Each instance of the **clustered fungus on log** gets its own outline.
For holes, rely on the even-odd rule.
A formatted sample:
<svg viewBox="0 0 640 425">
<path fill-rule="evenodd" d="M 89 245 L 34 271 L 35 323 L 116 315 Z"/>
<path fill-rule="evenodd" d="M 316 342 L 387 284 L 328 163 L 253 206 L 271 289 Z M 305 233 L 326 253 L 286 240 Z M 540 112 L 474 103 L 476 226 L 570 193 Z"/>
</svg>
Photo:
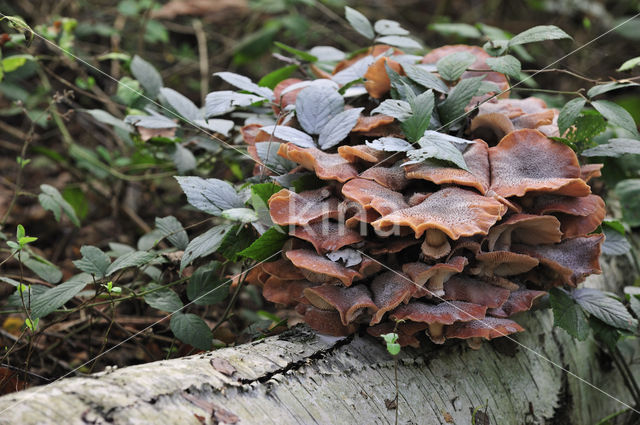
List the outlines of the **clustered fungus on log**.
<svg viewBox="0 0 640 425">
<path fill-rule="evenodd" d="M 569 147 L 548 137 L 558 136 L 557 113 L 538 98 L 510 99 L 501 95 L 482 103 L 464 131 L 470 143 L 460 151 L 469 171 L 433 161 L 406 165 L 406 152 L 386 152 L 364 144 L 373 137 L 394 136 L 404 138 L 401 128 L 393 117 L 362 113 L 355 127 L 340 145 L 325 151 L 312 147 L 302 147 L 260 131 L 260 125 L 252 124 L 242 130 L 251 154 L 255 156 L 254 143 L 267 140 L 281 142 L 277 155 L 299 165 L 295 171 L 307 170 L 326 183 L 322 188 L 297 192 L 284 188 L 272 196 L 268 203 L 273 222 L 287 229 L 290 237 L 277 261 L 263 263 L 247 280 L 262 287 L 265 299 L 295 309 L 311 327 L 322 333 L 343 337 L 364 328 L 374 337 L 395 330 L 401 345 L 417 346 L 422 332 L 438 345 L 449 339 L 465 339 L 473 349 L 483 341 L 523 331 L 511 316 L 528 310 L 555 285 L 575 286 L 591 274 L 600 273 L 599 258 L 603 235 L 593 233 L 604 219 L 605 207 L 601 197 L 592 194 L 588 181 L 599 174 L 600 164 L 579 165 L 577 156 Z M 399 50 L 378 46 L 338 64 L 333 74 L 345 72 L 369 56 L 373 56 L 364 75 L 367 95 L 355 99 L 370 112 L 390 91 L 389 68 L 403 76 Z M 448 54 L 459 51 L 470 52 L 478 58 L 472 68 L 487 70 L 487 55 L 481 48 L 457 45 L 435 49 L 422 59 L 422 64 L 432 64 Z M 289 79 L 279 84 L 274 91 L 278 112 L 295 104 L 299 90 L 285 90 L 301 80 Z M 509 89 L 505 75 L 488 71 L 485 78 L 503 90 Z M 473 98 L 467 111 L 489 97 Z M 318 78 L 332 78 L 331 74 L 315 68 Z M 281 124 L 299 129 L 295 118 Z M 478 72 L 466 72 L 461 79 L 478 76 Z"/>
</svg>

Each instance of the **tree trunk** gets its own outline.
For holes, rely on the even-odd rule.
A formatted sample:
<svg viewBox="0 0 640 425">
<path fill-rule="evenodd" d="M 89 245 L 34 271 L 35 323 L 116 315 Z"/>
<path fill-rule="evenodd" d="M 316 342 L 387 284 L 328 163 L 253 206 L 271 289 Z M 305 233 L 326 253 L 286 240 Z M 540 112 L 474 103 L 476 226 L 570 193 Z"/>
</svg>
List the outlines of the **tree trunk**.
<svg viewBox="0 0 640 425">
<path fill-rule="evenodd" d="M 161 361 L 83 377 L 65 379 L 51 384 L 0 397 L 0 424 L 210 424 L 225 423 L 260 424 L 394 424 L 396 414 L 392 401 L 395 396 L 394 361 L 380 341 L 366 335 L 340 339 L 319 337 L 300 325 L 278 336 L 240 346 L 169 361 Z M 633 404 L 621 376 L 591 338 L 583 342 L 575 341 L 564 330 L 554 328 L 550 310 L 542 310 L 516 318 L 528 331 L 514 337 L 522 346 L 503 338 L 483 346 L 478 352 L 468 349 L 464 343 L 449 343 L 444 346 L 428 345 L 420 349 L 403 349 L 397 359 L 398 401 L 398 424 L 470 424 L 477 409 L 475 424 L 591 424 L 626 407 L 614 398 Z M 603 266 L 603 275 L 590 278 L 587 285 L 608 288 L 620 286 L 632 274 L 608 260 Z M 567 370 L 601 389 L 597 390 L 572 376 Z M 481 417 L 486 410 L 490 422 L 482 422 Z M 631 341 L 630 349 L 637 349 L 639 344 Z M 633 370 L 640 377 L 640 367 Z"/>
</svg>

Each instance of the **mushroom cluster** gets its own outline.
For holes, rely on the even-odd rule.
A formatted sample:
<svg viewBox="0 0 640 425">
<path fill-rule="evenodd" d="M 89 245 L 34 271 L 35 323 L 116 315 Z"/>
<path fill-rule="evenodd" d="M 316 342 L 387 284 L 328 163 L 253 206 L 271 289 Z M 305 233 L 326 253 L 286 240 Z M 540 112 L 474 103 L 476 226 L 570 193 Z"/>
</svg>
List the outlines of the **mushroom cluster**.
<svg viewBox="0 0 640 425">
<path fill-rule="evenodd" d="M 466 134 L 469 143 L 458 147 L 468 169 L 429 159 L 407 165 L 406 152 L 379 150 L 364 141 L 377 137 L 405 138 L 397 120 L 384 114 L 370 115 L 363 113 L 342 143 L 327 151 L 282 140 L 253 123 L 242 130 L 253 156 L 257 141 L 281 141 L 277 155 L 300 166 L 293 173 L 305 168 L 325 183 L 324 187 L 296 192 L 285 187 L 268 199 L 272 222 L 288 230 L 290 236 L 279 258 L 253 269 L 247 280 L 261 286 L 266 300 L 294 308 L 311 327 L 324 334 L 340 336 L 351 334 L 363 326 L 374 337 L 395 330 L 401 345 L 418 346 L 418 334 L 424 332 L 434 343 L 441 344 L 448 339 L 465 339 L 473 349 L 486 340 L 525 330 L 510 317 L 527 310 L 553 286 L 575 286 L 591 274 L 600 272 L 599 259 L 603 235 L 594 233 L 606 215 L 603 199 L 591 193 L 588 180 L 599 175 L 600 165 L 579 165 L 577 155 L 567 146 L 548 137 L 558 135 L 557 113 L 538 98 L 513 99 L 485 96 L 472 98 L 468 111 L 481 104 L 475 115 L 458 134 Z M 403 64 L 393 59 L 402 52 L 378 46 L 365 53 L 337 64 L 334 75 L 360 63 L 363 57 L 374 56 L 364 73 L 366 96 L 361 99 L 366 111 L 373 109 L 390 90 L 389 68 L 403 76 Z M 487 69 L 484 50 L 467 46 L 447 46 L 432 51 L 421 60 L 424 65 L 433 63 L 452 52 L 467 51 L 478 57 L 472 68 Z M 274 89 L 278 112 L 294 104 L 299 90 L 285 90 L 300 80 L 285 80 Z M 505 76 L 496 72 L 486 72 L 486 79 L 503 90 L 509 86 Z M 281 125 L 298 128 L 295 118 Z M 316 69 L 320 78 L 331 78 L 331 74 Z M 461 79 L 477 76 L 477 72 L 466 72 Z M 389 55 L 374 59 L 378 53 L 387 50 Z"/>
</svg>

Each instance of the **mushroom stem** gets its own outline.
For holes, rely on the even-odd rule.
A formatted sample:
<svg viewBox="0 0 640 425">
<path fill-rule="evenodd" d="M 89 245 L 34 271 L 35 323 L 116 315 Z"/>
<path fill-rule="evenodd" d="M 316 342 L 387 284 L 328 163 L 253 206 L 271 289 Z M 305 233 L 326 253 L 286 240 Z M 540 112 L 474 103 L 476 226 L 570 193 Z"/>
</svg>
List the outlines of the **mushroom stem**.
<svg viewBox="0 0 640 425">
<path fill-rule="evenodd" d="M 426 232 L 425 240 L 429 246 L 437 247 L 440 246 L 447 242 L 447 238 L 445 234 L 441 231 L 436 229 L 427 229 Z"/>
<path fill-rule="evenodd" d="M 430 295 L 437 297 L 441 297 L 445 295 L 444 289 L 443 287 L 445 278 L 446 276 L 447 280 L 450 275 L 446 275 L 442 274 L 443 275 L 437 275 L 432 277 L 427 284 L 427 288 L 431 293 Z"/>
<path fill-rule="evenodd" d="M 444 326 L 442 323 L 429 323 L 428 326 L 428 330 L 427 334 L 430 338 L 435 344 L 443 344 L 445 341 L 444 332 L 443 334 Z"/>
<path fill-rule="evenodd" d="M 473 337 L 466 340 L 467 344 L 471 349 L 475 350 L 479 350 L 482 346 L 482 338 L 480 337 Z"/>
<path fill-rule="evenodd" d="M 451 247 L 445 233 L 436 229 L 428 229 L 426 232 L 425 239 L 421 247 L 421 250 L 425 257 L 429 259 L 438 259 L 444 257 L 451 251 Z"/>
</svg>

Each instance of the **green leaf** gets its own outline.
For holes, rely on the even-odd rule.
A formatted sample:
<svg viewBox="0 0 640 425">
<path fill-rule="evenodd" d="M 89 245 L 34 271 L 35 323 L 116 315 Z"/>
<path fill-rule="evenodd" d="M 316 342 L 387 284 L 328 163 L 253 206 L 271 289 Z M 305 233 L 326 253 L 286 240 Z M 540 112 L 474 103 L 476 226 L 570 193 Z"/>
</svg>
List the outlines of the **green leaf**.
<svg viewBox="0 0 640 425">
<path fill-rule="evenodd" d="M 368 140 L 365 142 L 367 146 L 380 151 L 397 152 L 405 152 L 413 149 L 413 145 L 405 140 L 394 137 L 381 137 L 370 142 Z"/>
<path fill-rule="evenodd" d="M 579 288 L 572 292 L 573 298 L 585 311 L 601 320 L 608 325 L 621 329 L 632 330 L 637 328 L 638 324 L 637 320 L 633 318 L 622 303 L 599 290 L 591 288 Z"/>
<path fill-rule="evenodd" d="M 217 91 L 207 94 L 205 102 L 205 107 L 206 117 L 217 116 L 225 114 L 234 110 L 238 107 L 246 107 L 256 103 L 266 101 L 263 97 L 251 94 L 238 93 L 233 91 Z"/>
<path fill-rule="evenodd" d="M 405 49 L 412 50 L 418 50 L 423 48 L 421 44 L 415 40 L 409 37 L 397 35 L 389 35 L 387 36 L 381 36 L 376 39 L 376 43 L 384 44 Z"/>
<path fill-rule="evenodd" d="M 618 220 L 609 219 L 605 219 L 602 223 L 602 224 L 605 228 L 609 228 L 616 231 L 617 232 L 622 235 L 626 235 L 626 231 L 623 223 Z"/>
<path fill-rule="evenodd" d="M 296 98 L 296 117 L 304 130 L 310 134 L 319 134 L 331 118 L 343 111 L 344 104 L 344 100 L 334 87 L 329 86 L 325 84 L 316 84 L 305 88 L 299 92 Z"/>
<path fill-rule="evenodd" d="M 17 226 L 16 235 L 16 240 L 18 240 L 25 237 L 26 236 L 26 232 L 23 225 L 22 224 L 18 224 Z"/>
<path fill-rule="evenodd" d="M 135 55 L 130 64 L 130 68 L 133 75 L 140 83 L 149 97 L 154 98 L 158 96 L 163 85 L 163 81 L 161 76 L 154 66 L 137 55 Z"/>
<path fill-rule="evenodd" d="M 93 282 L 90 275 L 83 273 L 75 276 L 60 285 L 50 288 L 34 297 L 31 301 L 31 317 L 36 318 L 44 317 L 55 310 L 62 306 L 77 294 L 87 285 Z"/>
<path fill-rule="evenodd" d="M 609 142 L 586 150 L 582 152 L 582 155 L 588 157 L 611 157 L 618 158 L 624 155 L 640 155 L 640 141 L 638 140 L 622 138 L 609 139 Z"/>
<path fill-rule="evenodd" d="M 261 131 L 273 136 L 274 137 L 297 145 L 301 147 L 316 147 L 316 143 L 311 136 L 304 132 L 288 126 L 280 125 L 270 126 L 262 127 Z M 269 142 L 261 142 L 265 144 Z"/>
<path fill-rule="evenodd" d="M 22 250 L 20 257 L 23 264 L 25 266 L 41 278 L 50 283 L 58 283 L 62 278 L 62 273 L 60 269 L 52 263 L 41 257 L 32 253 L 32 255 Z M 17 254 L 13 257 L 18 258 Z"/>
<path fill-rule="evenodd" d="M 620 72 L 631 70 L 640 64 L 640 56 L 633 58 L 626 61 L 616 70 Z"/>
<path fill-rule="evenodd" d="M 247 248 L 240 252 L 239 255 L 259 261 L 265 261 L 281 250 L 284 243 L 289 237 L 283 230 L 277 227 L 273 227 L 269 229 L 256 240 Z"/>
<path fill-rule="evenodd" d="M 100 249 L 94 246 L 81 246 L 80 251 L 83 256 L 80 260 L 73 261 L 73 264 L 79 269 L 84 272 L 94 276 L 99 279 L 105 276 L 108 268 L 111 263 L 110 258 Z"/>
<path fill-rule="evenodd" d="M 627 179 L 619 182 L 615 188 L 615 193 L 619 196 L 624 221 L 632 227 L 640 226 L 640 179 Z"/>
<path fill-rule="evenodd" d="M 583 311 L 572 298 L 572 297 L 563 290 L 558 288 L 552 288 L 549 293 L 550 295 L 550 301 L 554 316 L 554 325 L 563 329 L 576 339 L 583 341 L 589 336 L 589 325 L 586 317 Z"/>
<path fill-rule="evenodd" d="M 0 62 L 4 72 L 6 73 L 14 71 L 19 68 L 25 64 L 27 60 L 31 61 L 35 61 L 37 59 L 31 55 L 27 54 L 19 54 L 6 57 Z"/>
<path fill-rule="evenodd" d="M 592 106 L 606 118 L 611 123 L 622 128 L 630 133 L 635 137 L 640 137 L 634 119 L 626 109 L 610 101 L 602 100 L 592 101 Z"/>
<path fill-rule="evenodd" d="M 631 250 L 631 245 L 625 236 L 617 231 L 613 229 L 608 227 L 604 227 L 603 232 L 605 235 L 605 240 L 602 246 L 602 254 L 614 256 L 623 255 L 627 253 Z"/>
<path fill-rule="evenodd" d="M 519 77 L 521 69 L 521 64 L 519 60 L 513 56 L 509 55 L 503 55 L 505 56 L 494 57 L 486 59 L 486 62 L 492 70 L 515 78 Z"/>
<path fill-rule="evenodd" d="M 255 210 L 258 210 L 268 205 L 268 201 L 271 196 L 279 191 L 283 188 L 273 183 L 259 183 L 251 186 L 251 203 Z"/>
<path fill-rule="evenodd" d="M 334 147 L 346 137 L 357 123 L 361 112 L 365 109 L 361 107 L 357 108 L 348 109 L 337 114 L 330 119 L 322 129 L 319 134 L 318 143 L 319 147 L 324 150 Z"/>
<path fill-rule="evenodd" d="M 180 271 L 182 270 L 194 260 L 198 258 L 206 256 L 216 251 L 220 246 L 225 236 L 234 226 L 230 224 L 224 224 L 213 227 L 203 234 L 193 239 L 186 248 L 181 261 Z"/>
<path fill-rule="evenodd" d="M 224 300 L 229 294 L 230 280 L 220 282 L 218 272 L 220 266 L 220 262 L 214 261 L 206 265 L 199 267 L 191 276 L 186 289 L 188 299 L 198 305 L 209 305 L 216 304 Z"/>
<path fill-rule="evenodd" d="M 174 176 L 187 196 L 188 203 L 200 210 L 216 216 L 221 214 L 222 211 L 233 208 L 243 207 L 244 203 L 235 190 L 232 185 L 225 181 L 213 178 L 205 179 L 199 177 L 187 176 Z"/>
<path fill-rule="evenodd" d="M 472 54 L 468 52 L 456 52 L 441 58 L 436 64 L 437 70 L 441 77 L 448 81 L 457 81 L 467 69 L 476 61 L 476 57 Z"/>
<path fill-rule="evenodd" d="M 236 225 L 225 236 L 217 252 L 228 260 L 236 262 L 241 258 L 240 252 L 248 247 L 256 238 L 255 232 L 250 226 Z"/>
<path fill-rule="evenodd" d="M 566 38 L 571 39 L 573 38 L 556 26 L 550 25 L 542 25 L 533 27 L 518 34 L 509 40 L 508 45 L 512 46 L 548 40 L 560 39 L 564 39 Z"/>
<path fill-rule="evenodd" d="M 54 187 L 43 183 L 40 187 L 42 192 L 38 197 L 41 206 L 46 210 L 52 211 L 57 222 L 60 222 L 61 213 L 64 212 L 69 218 L 73 224 L 79 227 L 80 226 L 80 222 L 72 206 L 66 201 L 64 199 L 58 190 Z"/>
<path fill-rule="evenodd" d="M 589 316 L 589 324 L 594 334 L 595 339 L 602 343 L 610 350 L 614 349 L 620 337 L 620 332 L 614 327 L 610 326 L 602 321 L 593 316 Z"/>
<path fill-rule="evenodd" d="M 147 304 L 156 309 L 172 313 L 178 311 L 183 308 L 183 304 L 178 295 L 174 291 L 169 288 L 161 288 L 157 283 L 150 283 L 144 290 L 154 290 L 144 295 L 144 300 Z"/>
<path fill-rule="evenodd" d="M 179 340 L 196 348 L 202 350 L 207 350 L 211 349 L 213 336 L 210 329 L 203 319 L 191 313 L 176 313 L 171 316 L 170 326 L 173 333 Z"/>
<path fill-rule="evenodd" d="M 180 144 L 173 144 L 170 148 L 170 155 L 173 162 L 177 169 L 178 173 L 183 174 L 191 170 L 195 169 L 197 164 L 196 159 L 193 153 L 188 149 L 187 149 Z"/>
<path fill-rule="evenodd" d="M 96 120 L 102 123 L 107 124 L 120 129 L 128 133 L 134 132 L 134 127 L 126 123 L 122 120 L 115 117 L 109 113 L 103 110 L 99 109 L 95 109 L 89 110 L 85 109 L 83 111 L 89 114 Z"/>
<path fill-rule="evenodd" d="M 276 87 L 278 83 L 290 77 L 299 67 L 296 63 L 292 65 L 289 65 L 276 70 L 269 73 L 264 76 L 259 80 L 258 85 L 272 89 Z"/>
<path fill-rule="evenodd" d="M 221 214 L 222 217 L 232 221 L 235 221 L 243 223 L 248 223 L 253 222 L 258 220 L 258 215 L 254 210 L 247 208 L 234 208 L 223 211 Z"/>
<path fill-rule="evenodd" d="M 572 143 L 581 145 L 582 146 L 589 146 L 593 144 L 593 138 L 607 129 L 607 123 L 602 115 L 598 111 L 592 110 L 583 110 L 580 116 L 575 121 L 573 126 L 566 135 L 567 139 Z"/>
<path fill-rule="evenodd" d="M 188 236 L 181 223 L 173 216 L 166 216 L 168 217 L 160 218 L 156 217 L 155 222 L 156 228 L 161 232 L 163 239 L 165 236 L 171 244 L 180 250 L 185 250 L 189 242 Z"/>
<path fill-rule="evenodd" d="M 631 295 L 629 300 L 631 309 L 637 317 L 640 316 L 640 300 L 637 296 L 633 295 Z"/>
<path fill-rule="evenodd" d="M 292 47 L 277 41 L 276 40 L 273 44 L 279 48 L 298 57 L 304 61 L 313 63 L 318 61 L 318 58 L 313 55 L 309 53 Z"/>
<path fill-rule="evenodd" d="M 580 97 L 571 100 L 566 103 L 562 108 L 559 113 L 558 120 L 559 134 L 562 135 L 573 125 L 586 103 L 586 99 Z"/>
<path fill-rule="evenodd" d="M 447 126 L 452 124 L 459 119 L 465 116 L 465 108 L 474 96 L 482 84 L 483 76 L 480 77 L 466 78 L 460 81 L 452 90 L 445 100 L 438 105 L 438 110 L 443 123 Z"/>
<path fill-rule="evenodd" d="M 594 86 L 587 92 L 587 96 L 591 98 L 595 97 L 602 94 L 615 90 L 626 88 L 632 86 L 639 86 L 639 84 L 631 82 L 622 83 L 618 82 L 612 82 L 608 83 L 600 84 Z"/>
<path fill-rule="evenodd" d="M 370 22 L 363 14 L 356 10 L 351 8 L 352 7 L 345 6 L 345 17 L 354 29 L 359 33 L 369 39 L 373 39 L 375 34 L 373 27 Z"/>
<path fill-rule="evenodd" d="M 432 90 L 429 90 L 408 101 L 409 102 L 412 113 L 411 117 L 402 122 L 401 126 L 407 138 L 411 142 L 415 142 L 421 138 L 429 126 L 434 106 L 434 95 Z"/>
<path fill-rule="evenodd" d="M 429 25 L 429 29 L 437 32 L 444 35 L 456 35 L 465 38 L 478 38 L 482 37 L 482 33 L 475 27 L 471 25 L 462 23 L 438 23 Z"/>
<path fill-rule="evenodd" d="M 130 267 L 138 267 L 146 264 L 153 260 L 156 256 L 156 254 L 151 252 L 141 251 L 133 251 L 124 254 L 115 259 L 111 265 L 107 268 L 106 273 L 107 276 L 111 276 L 117 271 Z"/>
<path fill-rule="evenodd" d="M 408 77 L 415 82 L 428 89 L 432 89 L 441 93 L 448 93 L 449 89 L 447 85 L 438 77 L 421 66 L 413 64 L 403 64 L 403 69 Z"/>
<path fill-rule="evenodd" d="M 271 170 L 284 175 L 299 165 L 288 159 L 278 155 L 278 153 L 281 143 L 277 142 L 257 142 L 255 146 L 257 154 L 263 164 Z"/>
<path fill-rule="evenodd" d="M 163 104 L 170 106 L 176 113 L 188 121 L 195 121 L 203 118 L 199 109 L 189 98 L 170 88 L 162 87 L 160 90 L 161 99 Z"/>
<path fill-rule="evenodd" d="M 432 159 L 443 161 L 448 164 L 452 164 L 456 167 L 469 171 L 461 152 L 454 144 L 447 140 L 430 134 L 425 136 L 418 141 L 421 147 L 420 149 L 409 151 L 407 153 L 407 158 L 410 160 L 402 164 L 407 165 L 419 163 Z M 431 133 L 440 134 L 435 132 L 428 132 Z"/>
<path fill-rule="evenodd" d="M 382 35 L 408 35 L 409 31 L 401 27 L 399 23 L 392 20 L 382 19 L 375 22 L 374 27 L 375 32 Z"/>
<path fill-rule="evenodd" d="M 228 83 L 242 90 L 252 93 L 256 94 L 269 100 L 273 100 L 274 96 L 272 90 L 267 87 L 262 87 L 252 82 L 248 77 L 231 72 L 223 71 L 225 72 L 218 72 L 214 74 Z"/>
<path fill-rule="evenodd" d="M 411 106 L 408 102 L 402 100 L 390 99 L 386 99 L 377 107 L 371 111 L 371 115 L 378 114 L 382 114 L 391 116 L 396 119 L 400 121 L 405 121 L 412 117 Z"/>
</svg>

